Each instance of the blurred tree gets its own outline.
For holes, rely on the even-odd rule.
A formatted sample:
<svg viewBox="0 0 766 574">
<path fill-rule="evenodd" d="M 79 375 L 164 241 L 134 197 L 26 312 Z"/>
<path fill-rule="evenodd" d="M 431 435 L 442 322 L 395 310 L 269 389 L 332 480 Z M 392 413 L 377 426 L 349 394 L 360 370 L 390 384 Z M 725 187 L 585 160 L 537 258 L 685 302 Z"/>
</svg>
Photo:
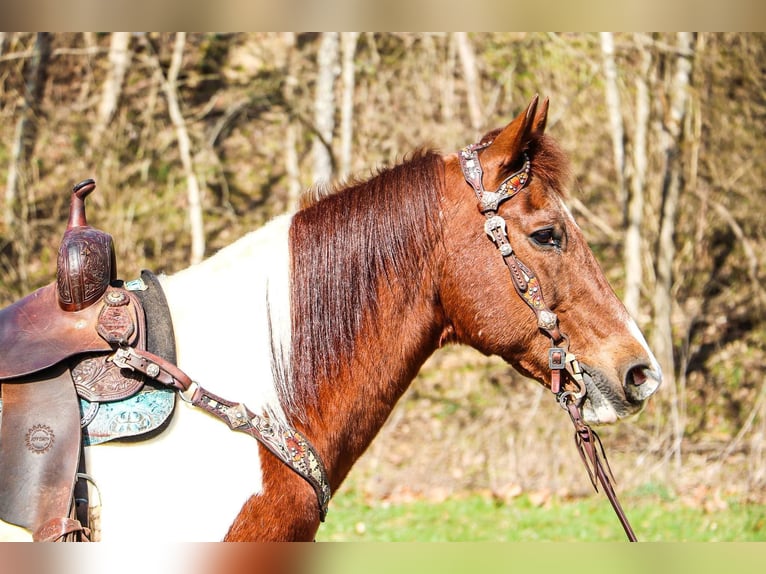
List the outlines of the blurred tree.
<svg viewBox="0 0 766 574">
<path fill-rule="evenodd" d="M 98 146 L 102 135 L 107 126 L 116 112 L 125 77 L 129 67 L 131 59 L 130 42 L 131 34 L 127 32 L 114 32 L 111 34 L 108 58 L 109 64 L 106 77 L 102 85 L 102 93 L 93 133 L 92 144 L 94 148 Z"/>
<path fill-rule="evenodd" d="M 28 261 L 31 250 L 30 231 L 28 224 L 29 215 L 28 186 L 31 177 L 30 170 L 39 134 L 39 122 L 43 112 L 42 106 L 51 55 L 51 33 L 37 33 L 31 59 L 26 68 L 26 80 L 24 86 L 22 111 L 17 123 L 10 155 L 7 177 L 3 218 L 9 236 L 17 238 L 14 243 L 16 260 L 14 266 L 18 271 L 19 280 L 23 291 L 29 290 L 29 278 L 27 273 Z"/>
<path fill-rule="evenodd" d="M 468 110 L 472 128 L 477 132 L 482 128 L 482 117 L 483 115 L 481 97 L 481 87 L 477 61 L 473 47 L 466 32 L 455 32 L 453 35 L 461 64 L 464 78 Z"/>
<path fill-rule="evenodd" d="M 317 79 L 314 104 L 314 119 L 316 134 L 313 147 L 314 160 L 313 177 L 314 181 L 330 183 L 333 173 L 333 161 L 332 144 L 335 125 L 335 105 L 334 86 L 338 68 L 338 54 L 339 33 L 331 32 L 326 32 L 321 34 L 319 50 L 317 57 Z"/>
<path fill-rule="evenodd" d="M 625 275 L 625 287 L 623 300 L 629 313 L 643 324 L 640 302 L 641 289 L 643 285 L 643 264 L 644 242 L 642 238 L 644 215 L 644 187 L 648 168 L 647 151 L 647 137 L 651 107 L 648 77 L 651 69 L 652 57 L 650 49 L 641 43 L 636 42 L 640 62 L 635 78 L 635 86 L 634 125 L 632 141 L 632 168 L 629 179 L 629 185 L 626 190 L 627 198 L 625 241 L 624 245 Z"/>
<path fill-rule="evenodd" d="M 681 467 L 681 444 L 685 425 L 681 402 L 685 394 L 677 388 L 678 379 L 675 369 L 672 323 L 673 305 L 673 263 L 676 251 L 675 236 L 682 182 L 682 170 L 683 124 L 689 101 L 688 92 L 692 70 L 693 38 L 692 33 L 677 33 L 677 49 L 673 56 L 673 73 L 668 85 L 668 104 L 663 125 L 663 137 L 660 143 L 665 162 L 662 186 L 659 234 L 655 256 L 656 281 L 654 295 L 654 312 L 653 349 L 663 370 L 666 385 L 674 392 L 672 405 L 674 436 L 673 452 L 677 470 Z"/>
<path fill-rule="evenodd" d="M 297 120 L 294 108 L 297 103 L 296 90 L 298 83 L 296 34 L 292 32 L 285 32 L 282 37 L 284 43 L 285 57 L 283 89 L 283 95 L 286 105 L 287 111 L 284 148 L 285 152 L 285 168 L 287 176 L 287 199 L 285 207 L 288 211 L 297 207 L 303 187 L 301 180 L 299 153 L 297 148 L 301 130 L 301 124 Z"/>
<path fill-rule="evenodd" d="M 355 32 L 343 32 L 341 36 L 342 58 L 342 87 L 340 145 L 340 170 L 339 177 L 343 179 L 347 178 L 351 171 L 351 161 L 353 134 L 355 84 L 355 54 L 359 34 Z"/>
<path fill-rule="evenodd" d="M 617 178 L 617 198 L 621 205 L 625 205 L 624 171 L 625 169 L 624 132 L 620 96 L 618 85 L 618 75 L 614 52 L 614 38 L 612 32 L 601 32 L 600 37 L 603 63 L 605 92 L 614 159 L 614 165 Z"/>
<path fill-rule="evenodd" d="M 10 229 L 14 227 L 16 218 L 17 202 L 23 202 L 21 191 L 24 186 L 24 173 L 33 154 L 38 135 L 38 122 L 42 112 L 41 106 L 44 93 L 51 53 L 51 35 L 47 33 L 37 33 L 31 59 L 26 68 L 26 79 L 23 97 L 23 105 L 21 114 L 17 124 L 8 172 L 5 197 L 4 218 L 6 226 Z"/>
<path fill-rule="evenodd" d="M 180 106 L 177 83 L 183 61 L 186 33 L 180 32 L 175 35 L 171 61 L 166 77 L 163 72 L 158 57 L 152 56 L 156 72 L 161 78 L 162 87 L 168 104 L 168 112 L 175 130 L 179 151 L 187 186 L 187 209 L 191 238 L 191 250 L 189 260 L 192 265 L 203 260 L 205 252 L 205 237 L 199 181 L 196 175 L 192 154 L 192 144 L 184 117 Z"/>
</svg>

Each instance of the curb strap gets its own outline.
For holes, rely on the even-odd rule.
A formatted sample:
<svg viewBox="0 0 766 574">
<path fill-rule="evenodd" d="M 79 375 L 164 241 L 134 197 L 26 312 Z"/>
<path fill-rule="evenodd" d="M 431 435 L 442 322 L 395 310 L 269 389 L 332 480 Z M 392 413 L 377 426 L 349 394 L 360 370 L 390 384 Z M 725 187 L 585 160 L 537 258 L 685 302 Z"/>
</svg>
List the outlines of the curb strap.
<svg viewBox="0 0 766 574">
<path fill-rule="evenodd" d="M 536 315 L 539 329 L 550 337 L 552 345 L 549 351 L 549 367 L 551 371 L 551 389 L 561 405 L 569 414 L 575 428 L 575 444 L 588 473 L 589 478 L 596 491 L 600 482 L 630 541 L 638 541 L 619 502 L 609 477 L 614 480 L 600 437 L 582 419 L 578 405 L 584 399 L 586 391 L 582 371 L 576 356 L 568 351 L 568 338 L 560 332 L 556 315 L 545 303 L 540 285 L 534 273 L 517 258 L 508 239 L 506 221 L 496 213 L 501 202 L 512 198 L 524 188 L 529 180 L 531 166 L 529 157 L 524 153 L 524 166 L 504 180 L 495 192 L 485 190 L 482 179 L 484 173 L 477 153 L 492 144 L 492 140 L 464 147 L 458 155 L 464 177 L 474 190 L 479 202 L 479 209 L 486 217 L 484 229 L 500 252 L 509 270 L 514 288 Z M 579 391 L 563 390 L 562 377 L 563 372 L 579 387 Z"/>
<path fill-rule="evenodd" d="M 320 519 L 323 523 L 327 514 L 331 493 L 326 469 L 319 454 L 304 435 L 288 425 L 270 418 L 252 413 L 244 404 L 228 401 L 204 389 L 176 366 L 162 358 L 147 351 L 140 351 L 130 347 L 119 347 L 111 358 L 112 362 L 120 367 L 139 372 L 152 379 L 177 390 L 184 401 L 207 412 L 225 423 L 234 431 L 242 432 L 253 437 L 269 451 L 310 484 L 317 496 Z M 191 398 L 186 397 L 190 392 Z"/>
</svg>

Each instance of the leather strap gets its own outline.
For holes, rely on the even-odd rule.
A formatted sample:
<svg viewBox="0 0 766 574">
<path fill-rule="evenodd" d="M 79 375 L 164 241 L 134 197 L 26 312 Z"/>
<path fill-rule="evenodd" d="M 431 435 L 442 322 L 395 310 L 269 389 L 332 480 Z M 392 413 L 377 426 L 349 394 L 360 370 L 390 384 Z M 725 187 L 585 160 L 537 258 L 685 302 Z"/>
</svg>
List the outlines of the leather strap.
<svg viewBox="0 0 766 574">
<path fill-rule="evenodd" d="M 132 347 L 118 347 L 110 359 L 113 363 L 121 368 L 126 368 L 133 371 L 138 371 L 151 379 L 180 391 L 187 391 L 192 384 L 192 380 L 182 371 L 178 367 L 155 354 L 145 350 L 138 350 Z"/>
<path fill-rule="evenodd" d="M 598 492 L 598 485 L 597 481 L 601 483 L 608 498 L 630 542 L 637 542 L 636 536 L 619 501 L 609 477 L 614 480 L 604 449 L 598 434 L 583 422 L 578 406 L 571 397 L 566 402 L 566 409 L 571 419 L 575 429 L 575 442 L 594 489 Z"/>
<path fill-rule="evenodd" d="M 513 197 L 524 189 L 530 178 L 531 164 L 528 156 L 524 153 L 524 164 L 522 168 L 505 179 L 494 192 L 486 190 L 483 184 L 483 170 L 479 159 L 478 152 L 493 143 L 490 141 L 479 144 L 469 145 L 458 154 L 460 164 L 466 180 L 473 188 L 479 202 L 479 210 L 487 217 L 484 230 L 499 250 L 510 273 L 514 289 L 536 315 L 538 325 L 555 343 L 563 338 L 557 326 L 557 316 L 546 306 L 539 282 L 533 271 L 518 259 L 508 239 L 506 221 L 496 213 L 501 203 Z"/>
<path fill-rule="evenodd" d="M 33 533 L 33 542 L 40 542 L 75 541 L 88 541 L 90 536 L 90 530 L 82 525 L 78 520 L 66 517 L 50 519 Z"/>
<path fill-rule="evenodd" d="M 182 398 L 194 406 L 200 408 L 226 423 L 232 430 L 246 433 L 259 441 L 262 445 L 310 484 L 317 496 L 320 516 L 320 520 L 324 522 L 331 496 L 331 491 L 326 470 L 319 454 L 303 434 L 291 427 L 264 416 L 257 415 L 248 410 L 244 404 L 226 400 L 204 389 L 176 366 L 157 355 L 130 347 L 117 349 L 111 360 L 120 367 L 138 371 L 150 378 L 179 391 Z M 184 396 L 191 392 L 191 398 Z"/>
<path fill-rule="evenodd" d="M 529 181 L 531 166 L 528 156 L 524 154 L 524 164 L 522 169 L 506 178 L 494 192 L 487 191 L 483 184 L 483 172 L 478 152 L 491 145 L 492 141 L 466 146 L 458 155 L 462 171 L 467 182 L 475 191 L 479 204 L 479 210 L 487 217 L 484 228 L 486 233 L 497 247 L 510 273 L 514 289 L 536 315 L 539 329 L 549 336 L 553 345 L 549 350 L 549 367 L 551 371 L 551 389 L 561 405 L 569 414 L 575 427 L 575 442 L 592 484 L 597 491 L 600 482 L 630 541 L 635 542 L 636 537 L 619 502 L 615 491 L 609 479 L 612 475 L 600 438 L 582 419 L 578 406 L 585 396 L 585 388 L 581 369 L 575 355 L 567 351 L 568 339 L 559 329 L 557 316 L 549 309 L 544 300 L 542 290 L 534 273 L 517 258 L 508 239 L 506 221 L 496 213 L 500 204 L 513 197 L 523 189 Z M 564 390 L 564 374 L 578 387 L 578 391 Z M 604 463 L 608 472 L 604 472 Z"/>
<path fill-rule="evenodd" d="M 257 440 L 295 472 L 307 481 L 315 491 L 319 503 L 320 521 L 325 520 L 331 495 L 327 474 L 318 453 L 302 433 L 267 416 L 260 416 L 253 413 L 242 403 L 235 403 L 222 398 L 198 386 L 192 396 L 191 403 L 226 423 L 232 430 L 250 435 Z"/>
</svg>

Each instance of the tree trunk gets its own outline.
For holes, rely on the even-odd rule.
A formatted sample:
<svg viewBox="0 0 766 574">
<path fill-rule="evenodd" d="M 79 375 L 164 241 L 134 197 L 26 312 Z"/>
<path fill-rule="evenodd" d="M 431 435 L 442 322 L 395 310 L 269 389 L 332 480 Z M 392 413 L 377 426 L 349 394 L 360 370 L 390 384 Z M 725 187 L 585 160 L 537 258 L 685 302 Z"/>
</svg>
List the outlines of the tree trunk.
<svg viewBox="0 0 766 574">
<path fill-rule="evenodd" d="M 644 46 L 637 44 L 641 54 L 641 64 L 636 80 L 635 128 L 632 145 L 632 172 L 628 189 L 625 243 L 624 247 L 625 275 L 624 303 L 629 313 L 635 318 L 640 319 L 640 297 L 643 280 L 642 250 L 642 233 L 644 206 L 644 187 L 648 167 L 647 154 L 647 137 L 650 113 L 650 96 L 647 79 L 650 72 L 652 57 L 651 52 Z"/>
<path fill-rule="evenodd" d="M 102 89 L 102 94 L 97 116 L 97 121 L 94 132 L 93 147 L 97 146 L 102 135 L 116 111 L 121 93 L 123 84 L 131 59 L 131 53 L 129 48 L 130 40 L 130 33 L 126 32 L 112 32 L 108 59 L 109 65 Z"/>
<path fill-rule="evenodd" d="M 11 160 L 9 164 L 5 196 L 4 215 L 4 222 L 11 235 L 15 234 L 14 230 L 17 223 L 16 213 L 19 208 L 25 209 L 25 202 L 22 192 L 27 179 L 26 174 L 27 165 L 33 153 L 37 138 L 41 102 L 43 98 L 51 52 L 51 39 L 49 33 L 37 33 L 31 60 L 28 64 L 24 96 L 24 102 L 16 128 L 11 153 Z"/>
<path fill-rule="evenodd" d="M 692 62 L 691 58 L 693 37 L 691 33 L 677 33 L 677 52 L 675 64 L 675 72 L 670 85 L 669 102 L 664 129 L 665 178 L 663 182 L 661 216 L 655 266 L 656 272 L 656 283 L 654 297 L 654 318 L 653 349 L 663 370 L 666 384 L 670 387 L 673 394 L 672 409 L 673 429 L 675 437 L 673 448 L 676 471 L 681 468 L 681 444 L 684 430 L 683 389 L 677 389 L 673 349 L 672 322 L 673 301 L 672 290 L 673 284 L 672 267 L 675 254 L 674 234 L 682 182 L 682 132 L 683 120 L 688 104 L 688 90 L 691 74 Z"/>
<path fill-rule="evenodd" d="M 624 141 L 624 131 L 621 110 L 621 104 L 617 78 L 617 70 L 614 57 L 614 40 L 612 32 L 604 32 L 600 33 L 605 86 L 605 96 L 608 112 L 617 184 L 617 196 L 624 213 L 626 204 L 626 197 L 624 181 L 625 162 Z"/>
<path fill-rule="evenodd" d="M 465 81 L 467 102 L 472 128 L 478 132 L 482 126 L 482 116 L 479 79 L 478 72 L 477 63 L 474 51 L 466 32 L 455 32 L 454 37 L 456 44 L 458 54 L 463 70 L 463 76 Z"/>
<path fill-rule="evenodd" d="M 284 207 L 288 211 L 292 211 L 298 207 L 303 187 L 301 182 L 298 143 L 300 139 L 301 127 L 300 122 L 296 121 L 293 109 L 296 103 L 295 88 L 298 84 L 296 68 L 296 51 L 295 33 L 287 32 L 283 34 L 285 53 L 284 65 L 285 71 L 285 77 L 283 85 L 283 94 L 287 107 L 287 111 L 284 146 L 285 169 L 287 176 L 287 196 Z"/>
<path fill-rule="evenodd" d="M 159 60 L 149 48 L 154 65 L 161 78 L 162 85 L 168 104 L 168 113 L 175 129 L 178 142 L 179 152 L 187 184 L 187 195 L 191 242 L 190 263 L 194 264 L 199 262 L 203 259 L 205 251 L 205 240 L 200 188 L 198 180 L 195 174 L 191 148 L 191 142 L 183 115 L 181 111 L 178 97 L 177 84 L 178 75 L 181 68 L 186 37 L 185 33 L 180 32 L 176 34 L 172 57 L 166 78 L 163 74 Z"/>
<path fill-rule="evenodd" d="M 345 32 L 341 34 L 342 56 L 342 91 L 340 136 L 341 140 L 340 165 L 340 177 L 345 180 L 351 172 L 351 160 L 353 132 L 355 74 L 354 64 L 358 33 L 354 32 Z"/>
<path fill-rule="evenodd" d="M 338 44 L 339 34 L 334 32 L 326 32 L 322 34 L 318 55 L 318 72 L 314 106 L 315 127 L 317 134 L 313 147 L 314 166 L 313 175 L 315 182 L 329 182 L 332 178 L 333 169 L 332 146 L 333 133 L 335 125 L 334 117 L 335 113 L 334 83 L 338 64 Z"/>
<path fill-rule="evenodd" d="M 441 74 L 441 96 L 440 101 L 441 115 L 445 123 L 450 123 L 454 120 L 455 98 L 455 80 L 456 50 L 454 41 L 447 41 L 447 51 Z"/>
<path fill-rule="evenodd" d="M 665 157 L 665 175 L 663 183 L 661 217 L 655 264 L 657 278 L 654 298 L 655 350 L 667 377 L 673 376 L 673 357 L 671 321 L 672 293 L 672 265 L 675 253 L 674 234 L 681 182 L 681 142 L 683 118 L 687 105 L 687 93 L 691 71 L 691 60 L 689 56 L 692 44 L 692 36 L 688 33 L 679 33 L 677 38 L 679 51 L 676 61 L 675 72 L 670 86 L 669 107 L 663 133 L 664 139 L 662 150 Z"/>
</svg>

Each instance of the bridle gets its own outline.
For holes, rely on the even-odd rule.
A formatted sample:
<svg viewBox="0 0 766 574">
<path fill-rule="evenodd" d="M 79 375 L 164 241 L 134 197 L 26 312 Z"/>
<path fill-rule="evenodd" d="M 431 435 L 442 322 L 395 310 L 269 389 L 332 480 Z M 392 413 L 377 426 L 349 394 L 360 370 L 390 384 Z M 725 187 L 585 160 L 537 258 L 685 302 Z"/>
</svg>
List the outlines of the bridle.
<svg viewBox="0 0 766 574">
<path fill-rule="evenodd" d="M 524 163 L 521 169 L 504 179 L 495 191 L 487 191 L 482 183 L 483 172 L 478 153 L 491 145 L 492 140 L 466 146 L 458 154 L 463 175 L 476 194 L 479 209 L 486 217 L 484 229 L 499 251 L 509 271 L 515 291 L 536 315 L 538 329 L 551 339 L 548 362 L 551 375 L 551 390 L 562 408 L 567 411 L 575 428 L 575 443 L 596 492 L 600 482 L 630 541 L 638 541 L 619 502 L 609 477 L 614 480 L 600 438 L 583 420 L 580 412 L 586 393 L 582 370 L 576 357 L 569 349 L 569 339 L 559 328 L 557 315 L 546 305 L 539 282 L 533 271 L 518 259 L 508 239 L 506 221 L 498 213 L 500 204 L 514 197 L 525 188 L 531 178 L 531 163 L 527 152 L 523 153 Z M 574 384 L 575 390 L 567 389 L 568 383 Z"/>
</svg>

